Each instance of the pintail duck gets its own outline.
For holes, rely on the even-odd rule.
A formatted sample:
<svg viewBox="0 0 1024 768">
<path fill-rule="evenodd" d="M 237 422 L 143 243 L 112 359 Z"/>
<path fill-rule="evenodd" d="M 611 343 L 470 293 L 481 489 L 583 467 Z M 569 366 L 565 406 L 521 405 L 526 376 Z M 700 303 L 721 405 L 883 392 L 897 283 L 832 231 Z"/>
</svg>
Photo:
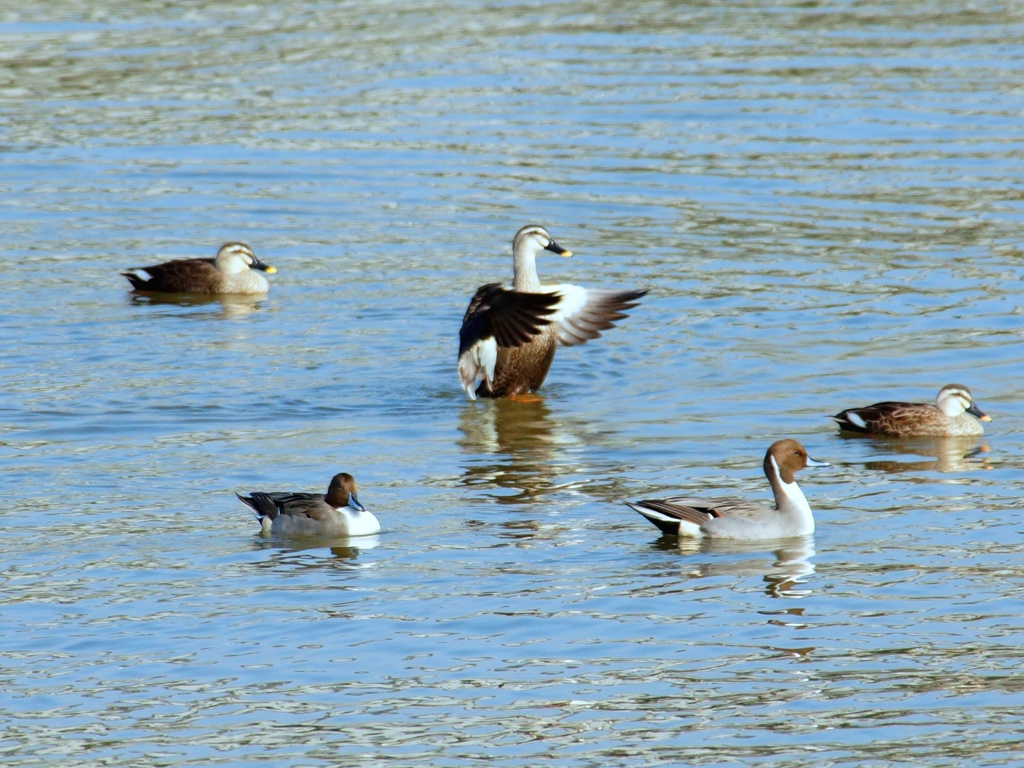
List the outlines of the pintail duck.
<svg viewBox="0 0 1024 768">
<path fill-rule="evenodd" d="M 252 509 L 260 521 L 263 531 L 289 536 L 359 536 L 378 533 L 381 528 L 378 519 L 360 503 L 357 496 L 355 479 L 349 473 L 339 473 L 333 477 L 326 495 L 313 493 L 255 492 L 248 496 L 236 494 L 241 501 Z"/>
<path fill-rule="evenodd" d="M 830 466 L 827 462 L 813 460 L 798 440 L 784 439 L 772 444 L 767 450 L 763 466 L 775 497 L 775 507 L 762 502 L 725 498 L 674 497 L 661 500 L 644 500 L 637 502 L 624 502 L 668 535 L 754 540 L 797 536 L 813 533 L 815 525 L 811 509 L 803 493 L 795 481 L 795 473 L 807 466 Z"/>
<path fill-rule="evenodd" d="M 990 417 L 978 408 L 969 389 L 964 385 L 951 384 L 942 388 L 938 394 L 935 404 L 885 401 L 861 408 L 847 409 L 832 417 L 838 424 L 840 429 L 855 432 L 908 438 L 913 437 L 976 436 L 984 433 L 983 421 L 992 421 Z"/>
<path fill-rule="evenodd" d="M 568 258 L 572 253 L 558 244 L 542 226 L 528 225 L 519 230 L 513 239 L 514 279 L 511 291 L 494 282 L 480 287 L 470 302 L 461 326 L 458 372 L 463 387 L 472 400 L 477 396 L 495 398 L 537 390 L 544 381 L 558 345 L 573 346 L 598 337 L 626 315 L 648 291 L 599 291 L 568 284 L 542 285 L 536 271 L 536 257 L 544 249 Z"/>
<path fill-rule="evenodd" d="M 259 260 L 249 246 L 242 243 L 233 242 L 222 245 L 215 258 L 174 260 L 147 267 L 134 267 L 121 273 L 132 285 L 134 290 L 150 292 L 205 294 L 260 294 L 269 291 L 269 281 L 255 270 L 273 274 L 277 270 Z"/>
</svg>

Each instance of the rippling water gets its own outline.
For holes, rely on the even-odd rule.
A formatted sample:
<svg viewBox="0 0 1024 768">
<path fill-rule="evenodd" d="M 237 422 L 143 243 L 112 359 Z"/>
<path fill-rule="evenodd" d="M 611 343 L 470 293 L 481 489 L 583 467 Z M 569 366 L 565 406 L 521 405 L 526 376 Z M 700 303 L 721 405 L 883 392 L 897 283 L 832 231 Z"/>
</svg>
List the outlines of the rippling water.
<svg viewBox="0 0 1024 768">
<path fill-rule="evenodd" d="M 0 759 L 5 765 L 466 765 L 486 761 L 503 765 L 1021 765 L 1022 719 L 1022 467 L 1021 190 L 1024 15 L 1014 4 L 894 3 L 436 3 L 158 4 L 109 0 L 44 8 L 0 5 L 0 251 L 7 288 L 0 334 L 0 442 L 5 492 L 0 639 L 4 691 Z M 593 286 L 652 289 L 644 303 L 603 339 L 559 353 L 538 402 L 467 402 L 453 370 L 458 322 L 475 287 L 511 276 L 510 237 L 529 221 L 542 222 L 577 258 L 541 260 L 541 276 Z M 768 443 L 792 435 L 833 466 L 800 475 L 819 522 L 814 538 L 753 547 L 689 545 L 664 537 L 617 500 L 684 490 L 768 496 L 759 464 Z M 370 540 L 291 544 L 261 537 L 234 491 L 319 489 L 339 470 L 351 471 L 386 530 Z M 133 299 L 118 270 L 169 258 L 211 256 L 224 240 L 244 240 L 279 271 L 267 298 L 200 301 Z M 983 440 L 897 442 L 839 437 L 826 416 L 887 397 L 928 401 L 948 382 L 966 382 L 993 420 Z"/>
</svg>

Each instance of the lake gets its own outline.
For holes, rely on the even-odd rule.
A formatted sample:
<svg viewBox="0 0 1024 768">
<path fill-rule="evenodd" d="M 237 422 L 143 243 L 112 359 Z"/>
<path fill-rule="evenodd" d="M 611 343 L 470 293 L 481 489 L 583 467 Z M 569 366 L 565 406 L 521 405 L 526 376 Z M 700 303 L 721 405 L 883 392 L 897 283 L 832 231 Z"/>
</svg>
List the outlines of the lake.
<svg viewBox="0 0 1024 768">
<path fill-rule="evenodd" d="M 0 594 L 1 763 L 10 766 L 352 765 L 771 766 L 1023 765 L 1024 451 L 1022 291 L 1024 11 L 1012 4 L 797 2 L 381 3 L 77 2 L 4 7 L 0 16 L 0 252 L 7 288 L 0 327 L 0 448 L 6 497 Z M 542 223 L 575 258 L 541 257 L 542 280 L 651 293 L 603 338 L 560 351 L 537 400 L 470 402 L 454 371 L 461 317 L 478 285 L 511 279 L 511 237 L 526 223 Z M 687 542 L 664 536 L 620 501 L 682 493 L 771 498 L 760 466 L 768 444 L 792 436 L 830 466 L 799 475 L 818 522 L 813 537 L 749 545 Z M 350 471 L 385 530 L 366 539 L 292 541 L 264 537 L 235 492 L 324 489 L 337 471 Z M 174 258 L 211 257 L 226 240 L 244 241 L 277 270 L 267 296 L 172 300 L 133 295 L 118 271 Z M 967 384 L 992 420 L 979 439 L 899 441 L 842 436 L 828 416 L 887 398 L 927 402 L 951 382 Z"/>
</svg>

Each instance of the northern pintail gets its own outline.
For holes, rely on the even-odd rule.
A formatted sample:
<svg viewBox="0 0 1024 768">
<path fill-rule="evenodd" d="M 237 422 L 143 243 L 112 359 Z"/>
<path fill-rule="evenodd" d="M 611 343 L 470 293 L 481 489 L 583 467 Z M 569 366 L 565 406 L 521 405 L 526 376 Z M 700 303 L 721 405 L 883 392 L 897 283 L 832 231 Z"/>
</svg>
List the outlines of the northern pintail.
<svg viewBox="0 0 1024 768">
<path fill-rule="evenodd" d="M 544 285 L 539 281 L 535 259 L 544 249 L 568 258 L 573 253 L 558 244 L 542 226 L 528 225 L 519 230 L 513 240 L 514 278 L 512 290 L 495 283 L 481 286 L 470 301 L 461 326 L 458 370 L 461 383 L 470 398 L 511 396 L 538 389 L 544 381 L 558 345 L 571 346 L 595 338 L 626 316 L 625 311 L 635 306 L 648 291 L 599 291 L 568 284 Z"/>
<path fill-rule="evenodd" d="M 289 536 L 359 536 L 378 533 L 381 528 L 377 518 L 360 503 L 357 495 L 355 479 L 349 473 L 339 473 L 333 477 L 326 495 L 312 493 L 264 492 L 254 492 L 247 496 L 236 494 L 241 501 L 252 509 L 260 521 L 263 531 Z"/>
<path fill-rule="evenodd" d="M 275 268 L 260 261 L 249 246 L 242 243 L 233 242 L 222 245 L 215 258 L 204 258 L 176 260 L 145 267 L 134 267 L 121 273 L 132 285 L 134 290 L 148 292 L 206 294 L 260 294 L 269 291 L 269 281 L 255 269 L 270 274 L 277 272 Z"/>
<path fill-rule="evenodd" d="M 728 498 L 675 497 L 660 500 L 644 500 L 637 502 L 624 502 L 668 535 L 755 540 L 812 534 L 815 526 L 811 509 L 795 478 L 795 473 L 807 466 L 830 466 L 827 462 L 813 460 L 798 440 L 784 439 L 775 442 L 767 450 L 763 465 L 765 474 L 771 484 L 775 499 L 775 507 L 762 502 Z"/>
<path fill-rule="evenodd" d="M 983 421 L 992 421 L 990 417 L 978 408 L 969 389 L 965 385 L 951 384 L 942 388 L 938 394 L 935 404 L 886 401 L 860 408 L 847 409 L 832 417 L 838 424 L 841 430 L 898 437 L 965 436 L 976 436 L 984 433 Z"/>
</svg>

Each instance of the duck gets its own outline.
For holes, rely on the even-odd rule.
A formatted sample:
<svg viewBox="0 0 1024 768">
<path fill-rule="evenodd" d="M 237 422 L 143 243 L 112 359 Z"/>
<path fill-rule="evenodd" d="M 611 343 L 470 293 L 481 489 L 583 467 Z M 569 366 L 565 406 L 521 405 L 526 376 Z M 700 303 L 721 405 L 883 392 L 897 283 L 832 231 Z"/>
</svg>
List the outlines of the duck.
<svg viewBox="0 0 1024 768">
<path fill-rule="evenodd" d="M 568 284 L 542 285 L 537 273 L 536 257 L 545 251 L 571 258 L 572 252 L 558 244 L 543 226 L 532 224 L 520 228 L 513 240 L 513 286 L 510 290 L 499 283 L 484 284 L 475 292 L 464 315 L 459 335 L 458 376 L 463 387 L 470 399 L 511 397 L 534 392 L 543 384 L 558 346 L 573 346 L 598 337 L 617 322 L 647 294 L 647 290 L 595 290 Z"/>
<path fill-rule="evenodd" d="M 248 496 L 236 494 L 239 500 L 252 509 L 260 523 L 262 532 L 291 536 L 320 536 L 343 537 L 370 535 L 380 532 L 381 527 L 377 518 L 365 508 L 358 498 L 355 478 L 350 474 L 342 472 L 333 476 L 326 494 L 295 492 L 253 492 Z"/>
<path fill-rule="evenodd" d="M 203 258 L 174 260 L 146 267 L 133 267 L 121 273 L 131 284 L 135 291 L 169 293 L 212 294 L 263 294 L 269 291 L 269 282 L 260 272 L 275 274 L 276 268 L 262 262 L 248 245 L 240 242 L 230 242 L 221 246 L 215 258 Z"/>
<path fill-rule="evenodd" d="M 978 408 L 968 387 L 958 384 L 949 384 L 940 389 L 934 404 L 884 401 L 866 407 L 846 409 L 831 418 L 838 423 L 840 430 L 905 438 L 918 437 L 975 436 L 984 434 L 983 422 L 991 421 L 991 417 Z"/>
<path fill-rule="evenodd" d="M 794 439 L 786 438 L 772 443 L 765 455 L 763 466 L 775 497 L 775 506 L 763 502 L 729 498 L 673 497 L 659 500 L 625 501 L 624 503 L 660 529 L 665 534 L 683 537 L 743 540 L 773 539 L 813 534 L 815 524 L 811 508 L 795 479 L 795 474 L 804 468 L 830 466 L 828 462 L 812 459 L 802 444 Z"/>
</svg>

